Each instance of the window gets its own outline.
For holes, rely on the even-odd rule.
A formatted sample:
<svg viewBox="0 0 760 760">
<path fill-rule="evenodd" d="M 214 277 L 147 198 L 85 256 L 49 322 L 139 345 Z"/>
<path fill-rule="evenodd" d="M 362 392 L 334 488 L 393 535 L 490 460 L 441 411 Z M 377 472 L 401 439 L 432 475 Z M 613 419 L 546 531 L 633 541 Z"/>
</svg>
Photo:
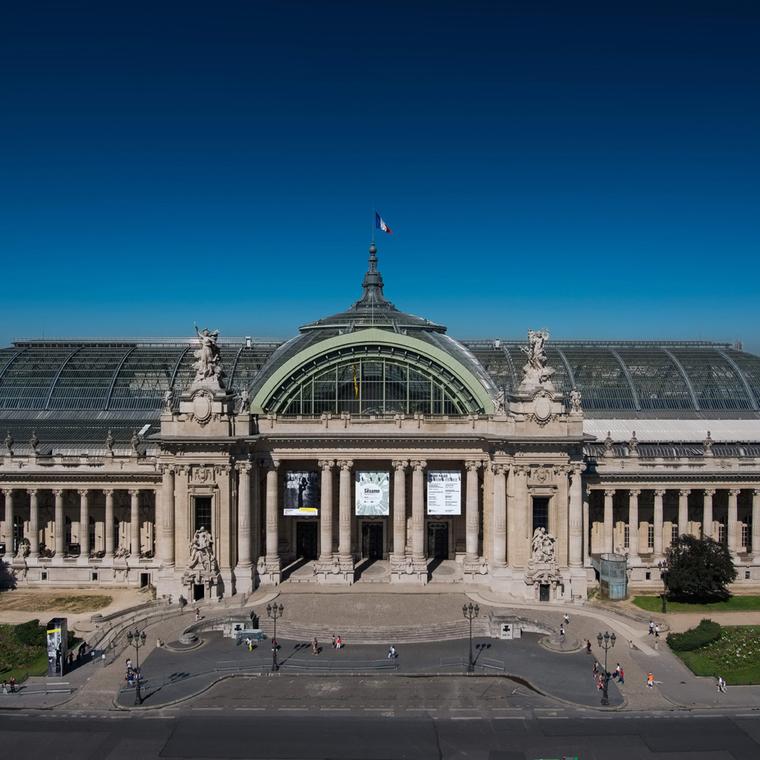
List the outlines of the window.
<svg viewBox="0 0 760 760">
<path fill-rule="evenodd" d="M 741 547 L 749 548 L 751 543 L 750 532 L 750 526 L 745 523 L 741 523 Z"/>
<path fill-rule="evenodd" d="M 718 526 L 718 532 L 717 536 L 718 542 L 726 544 L 726 526 L 721 522 Z"/>
<path fill-rule="evenodd" d="M 671 527 L 671 543 L 675 543 L 678 539 L 679 535 L 678 529 L 678 525 L 676 524 L 672 524 Z"/>
<path fill-rule="evenodd" d="M 630 529 L 629 525 L 624 525 L 624 548 L 630 549 Z"/>
<path fill-rule="evenodd" d="M 649 549 L 653 550 L 654 544 L 654 525 L 649 524 L 647 528 L 647 545 Z"/>
<path fill-rule="evenodd" d="M 547 532 L 549 529 L 549 497 L 533 497 L 533 531 L 539 528 L 544 528 Z"/>
<path fill-rule="evenodd" d="M 196 496 L 194 499 L 194 522 L 193 531 L 198 530 L 203 526 L 210 532 L 212 528 L 211 511 L 211 496 Z"/>
<path fill-rule="evenodd" d="M 649 581 L 650 579 L 651 581 L 651 573 L 650 571 L 646 571 L 645 574 L 645 580 Z"/>
</svg>

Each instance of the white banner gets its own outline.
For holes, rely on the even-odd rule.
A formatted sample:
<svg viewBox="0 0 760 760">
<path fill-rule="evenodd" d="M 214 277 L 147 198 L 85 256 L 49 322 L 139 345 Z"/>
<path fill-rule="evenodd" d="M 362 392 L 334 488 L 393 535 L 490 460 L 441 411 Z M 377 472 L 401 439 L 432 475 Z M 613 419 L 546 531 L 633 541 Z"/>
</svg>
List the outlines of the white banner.
<svg viewBox="0 0 760 760">
<path fill-rule="evenodd" d="M 355 477 L 355 512 L 357 516 L 387 516 L 390 512 L 389 489 L 391 475 L 387 472 L 377 472 L 357 471 Z"/>
<path fill-rule="evenodd" d="M 461 471 L 427 471 L 427 515 L 461 515 Z"/>
</svg>

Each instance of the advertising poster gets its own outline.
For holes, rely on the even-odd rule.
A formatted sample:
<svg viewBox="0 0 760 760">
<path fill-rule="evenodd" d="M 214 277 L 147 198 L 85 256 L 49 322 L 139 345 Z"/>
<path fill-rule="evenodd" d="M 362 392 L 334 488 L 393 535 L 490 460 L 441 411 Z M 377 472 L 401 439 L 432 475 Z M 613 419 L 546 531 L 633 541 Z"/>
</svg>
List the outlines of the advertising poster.
<svg viewBox="0 0 760 760">
<path fill-rule="evenodd" d="M 390 508 L 389 492 L 390 482 L 390 474 L 386 472 L 375 472 L 357 471 L 355 482 L 356 516 L 389 516 Z"/>
<path fill-rule="evenodd" d="M 46 630 L 46 644 L 48 660 L 48 676 L 63 676 L 66 664 L 68 638 L 67 627 L 67 618 L 54 618 L 48 622 Z"/>
<path fill-rule="evenodd" d="M 427 515 L 461 515 L 461 471 L 427 471 Z"/>
<path fill-rule="evenodd" d="M 320 500 L 320 477 L 317 471 L 286 471 L 285 476 L 283 506 L 283 515 L 288 516 L 318 516 Z"/>
</svg>

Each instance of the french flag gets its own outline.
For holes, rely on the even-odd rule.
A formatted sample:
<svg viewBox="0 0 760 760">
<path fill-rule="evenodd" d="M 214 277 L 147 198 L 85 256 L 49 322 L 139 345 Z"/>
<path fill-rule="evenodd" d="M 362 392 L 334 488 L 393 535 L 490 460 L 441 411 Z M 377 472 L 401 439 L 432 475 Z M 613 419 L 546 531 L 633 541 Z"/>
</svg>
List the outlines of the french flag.
<svg viewBox="0 0 760 760">
<path fill-rule="evenodd" d="M 376 228 L 388 234 L 392 234 L 392 230 L 382 218 L 379 213 L 375 212 L 375 218 Z"/>
</svg>

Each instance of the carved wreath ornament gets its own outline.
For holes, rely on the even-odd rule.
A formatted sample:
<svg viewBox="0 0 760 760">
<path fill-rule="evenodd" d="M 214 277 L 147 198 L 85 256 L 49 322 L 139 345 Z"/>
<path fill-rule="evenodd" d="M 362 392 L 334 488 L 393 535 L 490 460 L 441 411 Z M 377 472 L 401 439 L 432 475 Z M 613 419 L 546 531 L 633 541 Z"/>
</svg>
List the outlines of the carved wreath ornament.
<svg viewBox="0 0 760 760">
<path fill-rule="evenodd" d="M 202 425 L 207 424 L 211 418 L 212 414 L 212 398 L 211 394 L 205 391 L 199 391 L 193 395 L 192 402 L 192 414 L 195 421 Z"/>
</svg>

